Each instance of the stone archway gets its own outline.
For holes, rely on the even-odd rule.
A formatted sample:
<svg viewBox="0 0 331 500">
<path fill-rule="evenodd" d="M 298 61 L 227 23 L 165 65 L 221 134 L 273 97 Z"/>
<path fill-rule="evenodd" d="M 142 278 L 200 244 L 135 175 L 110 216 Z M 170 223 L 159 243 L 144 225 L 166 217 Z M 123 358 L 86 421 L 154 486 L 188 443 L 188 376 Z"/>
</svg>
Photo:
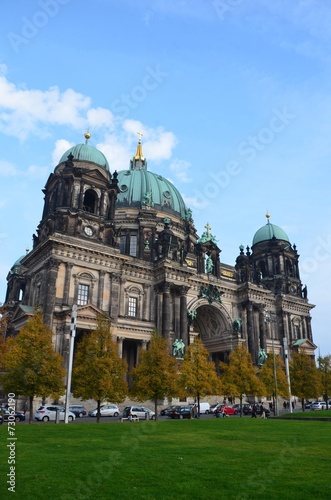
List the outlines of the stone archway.
<svg viewBox="0 0 331 500">
<path fill-rule="evenodd" d="M 195 311 L 195 317 L 191 325 L 191 336 L 199 335 L 210 354 L 211 359 L 218 365 L 219 361 L 227 361 L 229 353 L 237 346 L 239 341 L 238 334 L 233 331 L 232 323 L 232 319 L 225 307 L 221 304 L 216 302 L 209 304 L 207 300 L 203 299 L 199 299 L 189 304 L 189 311 Z"/>
</svg>

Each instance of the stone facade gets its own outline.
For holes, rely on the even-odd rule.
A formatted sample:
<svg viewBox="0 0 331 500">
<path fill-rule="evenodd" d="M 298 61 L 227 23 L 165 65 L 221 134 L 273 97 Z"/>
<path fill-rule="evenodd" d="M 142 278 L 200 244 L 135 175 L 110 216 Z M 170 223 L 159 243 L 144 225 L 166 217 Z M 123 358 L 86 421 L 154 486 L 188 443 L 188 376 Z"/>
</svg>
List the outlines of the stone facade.
<svg viewBox="0 0 331 500">
<path fill-rule="evenodd" d="M 129 170 L 111 174 L 106 164 L 101 165 L 93 161 L 93 147 L 88 145 L 75 146 L 76 158 L 69 152 L 50 176 L 44 189 L 45 200 L 42 218 L 35 234 L 33 249 L 15 263 L 9 273 L 5 307 L 11 315 L 13 331 L 19 331 L 37 307 L 42 307 L 44 321 L 54 330 L 54 348 L 66 358 L 68 352 L 72 305 L 78 304 L 76 343 L 87 332 L 95 328 L 99 312 L 109 316 L 121 356 L 126 360 L 130 369 L 136 365 L 141 349 L 146 349 L 152 333 L 155 329 L 169 340 L 169 349 L 175 339 L 182 339 L 186 346 L 199 334 L 214 361 L 227 361 L 229 353 L 242 342 L 247 346 L 256 365 L 261 350 L 269 351 L 273 348 L 284 357 L 283 338 L 287 337 L 290 357 L 293 350 L 304 349 L 313 357 L 316 347 L 313 342 L 310 312 L 313 307 L 308 301 L 306 288 L 301 286 L 297 248 L 291 245 L 285 233 L 269 222 L 255 234 L 252 249 L 242 247 L 234 266 L 221 263 L 221 251 L 207 223 L 205 233 L 199 238 L 195 229 L 191 211 L 187 209 L 177 190 L 165 179 L 147 171 L 147 164 L 139 142 L 136 154 L 131 161 Z"/>
</svg>

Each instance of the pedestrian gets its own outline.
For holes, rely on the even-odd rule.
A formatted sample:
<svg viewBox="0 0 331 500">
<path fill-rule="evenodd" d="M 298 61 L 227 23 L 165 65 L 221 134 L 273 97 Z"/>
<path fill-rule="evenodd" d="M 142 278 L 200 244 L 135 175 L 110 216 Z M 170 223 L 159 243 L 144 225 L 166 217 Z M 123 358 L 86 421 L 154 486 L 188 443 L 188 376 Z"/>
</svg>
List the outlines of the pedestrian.
<svg viewBox="0 0 331 500">
<path fill-rule="evenodd" d="M 1 406 L 0 409 L 0 425 L 3 424 L 3 411 Z"/>
<path fill-rule="evenodd" d="M 271 412 L 273 408 L 273 404 L 271 401 L 269 404 L 269 409 Z"/>
<path fill-rule="evenodd" d="M 283 403 L 284 412 L 285 411 L 286 411 L 287 404 L 285 400 Z"/>
<path fill-rule="evenodd" d="M 293 400 L 291 404 L 292 404 L 292 408 L 294 411 L 295 405 L 295 404 Z"/>
<path fill-rule="evenodd" d="M 25 401 L 24 408 L 24 416 L 26 414 L 28 407 L 27 401 L 26 403 Z"/>
<path fill-rule="evenodd" d="M 257 418 L 257 408 L 255 404 L 254 403 L 252 410 L 252 417 L 250 418 Z"/>
<path fill-rule="evenodd" d="M 131 421 L 132 421 L 132 415 L 131 408 L 129 407 L 127 415 L 128 420 Z"/>
<path fill-rule="evenodd" d="M 262 419 L 266 418 L 265 415 L 265 409 L 262 403 L 260 406 L 260 413 L 261 418 L 264 418 Z"/>
<path fill-rule="evenodd" d="M 198 407 L 196 403 L 194 405 L 194 418 L 197 418 L 195 419 L 199 418 L 198 411 Z"/>
</svg>

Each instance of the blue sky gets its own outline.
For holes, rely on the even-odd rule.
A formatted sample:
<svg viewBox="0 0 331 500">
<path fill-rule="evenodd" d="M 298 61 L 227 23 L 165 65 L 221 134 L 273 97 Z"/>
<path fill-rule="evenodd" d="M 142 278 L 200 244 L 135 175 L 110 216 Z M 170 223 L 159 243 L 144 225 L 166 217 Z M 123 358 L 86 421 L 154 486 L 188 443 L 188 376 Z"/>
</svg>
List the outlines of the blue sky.
<svg viewBox="0 0 331 500">
<path fill-rule="evenodd" d="M 314 338 L 322 356 L 331 353 L 330 317 L 331 249 L 330 199 L 331 121 L 330 66 L 331 30 L 331 4 L 322 0 L 271 1 L 267 0 L 116 0 L 37 0 L 3 0 L 1 5 L 0 74 L 0 302 L 5 298 L 6 276 L 14 261 L 32 247 L 32 238 L 42 214 L 44 184 L 65 150 L 72 145 L 84 141 L 83 134 L 88 128 L 92 136 L 90 142 L 106 154 L 112 170 L 125 170 L 135 150 L 139 129 L 143 132 L 143 151 L 148 160 L 148 168 L 172 180 L 190 207 L 199 235 L 208 221 L 220 247 L 222 262 L 234 265 L 241 244 L 250 246 L 255 232 L 266 223 L 265 212 L 271 212 L 271 222 L 283 228 L 300 254 L 301 278 L 308 288 L 308 299 L 316 306 L 312 313 Z"/>
</svg>

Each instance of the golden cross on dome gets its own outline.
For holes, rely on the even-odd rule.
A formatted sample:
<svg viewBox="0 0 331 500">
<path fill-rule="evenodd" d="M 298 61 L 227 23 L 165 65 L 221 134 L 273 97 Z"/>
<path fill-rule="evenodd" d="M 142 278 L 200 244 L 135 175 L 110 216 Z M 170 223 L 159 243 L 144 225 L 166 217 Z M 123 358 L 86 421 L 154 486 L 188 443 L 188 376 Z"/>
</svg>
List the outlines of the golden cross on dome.
<svg viewBox="0 0 331 500">
<path fill-rule="evenodd" d="M 139 131 L 138 133 L 137 131 L 137 133 L 139 137 L 139 142 L 141 142 L 141 138 L 143 135 L 143 133 Z"/>
</svg>

